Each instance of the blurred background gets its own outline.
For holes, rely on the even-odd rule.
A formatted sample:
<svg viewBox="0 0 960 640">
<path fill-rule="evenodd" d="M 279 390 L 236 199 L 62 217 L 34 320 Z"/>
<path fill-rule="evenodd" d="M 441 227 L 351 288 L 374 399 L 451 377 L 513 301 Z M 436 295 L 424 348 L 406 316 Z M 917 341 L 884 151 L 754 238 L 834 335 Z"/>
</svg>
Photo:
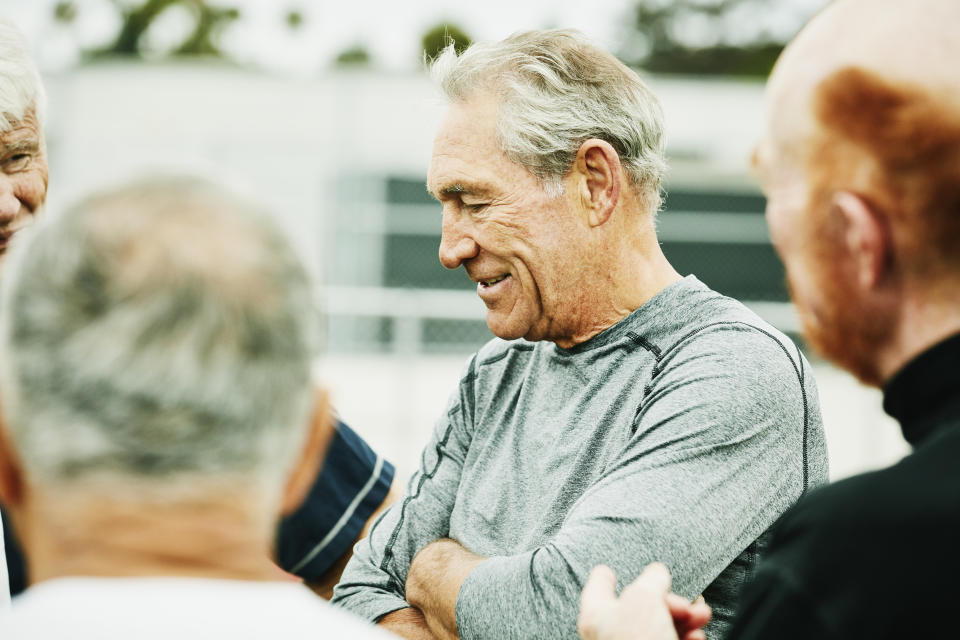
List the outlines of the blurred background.
<svg viewBox="0 0 960 640">
<path fill-rule="evenodd" d="M 445 104 L 427 77 L 424 62 L 451 39 L 461 48 L 474 40 L 500 39 L 520 29 L 576 27 L 640 72 L 660 98 L 665 110 L 671 168 L 658 230 L 666 255 L 682 274 L 693 273 L 713 288 L 741 300 L 767 320 L 799 341 L 798 323 L 784 286 L 784 272 L 769 241 L 763 215 L 765 202 L 747 168 L 750 151 L 761 134 L 763 83 L 782 46 L 828 0 L 486 0 L 482 3 L 297 0 L 1 0 L 0 14 L 15 21 L 29 38 L 49 92 L 47 135 L 51 169 L 50 212 L 92 189 L 143 171 L 185 169 L 215 175 L 269 204 L 318 278 L 327 350 L 318 368 L 344 419 L 396 464 L 401 475 L 409 474 L 469 355 L 491 337 L 474 286 L 461 270 L 447 272 L 437 260 L 441 213 L 424 188 L 434 130 Z M 834 478 L 891 463 L 907 451 L 895 423 L 882 413 L 880 395 L 809 353 L 819 385 Z"/>
</svg>

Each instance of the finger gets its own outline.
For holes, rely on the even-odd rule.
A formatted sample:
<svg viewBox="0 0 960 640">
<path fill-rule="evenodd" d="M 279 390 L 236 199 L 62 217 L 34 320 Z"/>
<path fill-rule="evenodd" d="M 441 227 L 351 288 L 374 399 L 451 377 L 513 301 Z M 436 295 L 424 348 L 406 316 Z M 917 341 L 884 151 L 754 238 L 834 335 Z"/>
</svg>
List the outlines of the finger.
<svg viewBox="0 0 960 640">
<path fill-rule="evenodd" d="M 669 610 L 674 618 L 687 616 L 692 605 L 688 600 L 677 594 L 669 591 L 664 597 Z"/>
<path fill-rule="evenodd" d="M 665 592 L 669 592 L 671 584 L 671 576 L 669 571 L 666 566 L 659 562 L 655 562 L 648 565 L 641 574 L 640 578 L 647 580 L 651 587 L 661 590 Z"/>
<path fill-rule="evenodd" d="M 693 631 L 702 627 L 709 621 L 712 612 L 709 606 L 700 597 L 692 603 L 675 593 L 667 593 L 664 598 L 678 633 L 681 637 L 685 632 Z"/>
<path fill-rule="evenodd" d="M 654 594 L 662 598 L 669 592 L 671 580 L 669 572 L 663 564 L 657 563 L 650 563 L 637 579 L 623 590 L 621 597 L 628 598 L 644 597 L 650 594 Z"/>
<path fill-rule="evenodd" d="M 689 610 L 690 616 L 688 622 L 692 627 L 697 628 L 704 626 L 709 622 L 712 616 L 712 608 L 704 602 L 694 602 Z"/>
<path fill-rule="evenodd" d="M 581 602 L 588 601 L 603 601 L 607 599 L 612 599 L 615 597 L 616 575 L 612 569 L 604 565 L 597 565 L 591 572 L 581 594 Z"/>
<path fill-rule="evenodd" d="M 598 565 L 591 572 L 581 594 L 580 601 L 580 611 L 578 628 L 590 625 L 598 611 L 616 601 L 615 589 L 616 585 L 616 576 L 612 569 L 604 565 Z"/>
<path fill-rule="evenodd" d="M 701 629 L 690 631 L 680 635 L 681 640 L 706 640 L 706 633 Z"/>
<path fill-rule="evenodd" d="M 699 629 L 705 626 L 711 618 L 712 612 L 710 608 L 706 605 L 697 604 L 688 609 L 686 617 L 682 618 L 674 617 L 674 623 L 679 635 Z"/>
<path fill-rule="evenodd" d="M 706 604 L 705 600 L 703 595 L 702 594 L 698 596 L 693 600 L 693 604 Z"/>
</svg>

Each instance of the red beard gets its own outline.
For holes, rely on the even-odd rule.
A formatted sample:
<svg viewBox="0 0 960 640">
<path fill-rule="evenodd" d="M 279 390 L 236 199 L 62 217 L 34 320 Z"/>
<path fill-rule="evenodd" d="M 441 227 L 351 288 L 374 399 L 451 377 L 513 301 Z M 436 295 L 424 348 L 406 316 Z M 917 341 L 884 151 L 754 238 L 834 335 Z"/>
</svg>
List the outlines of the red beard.
<svg viewBox="0 0 960 640">
<path fill-rule="evenodd" d="M 884 380 L 879 368 L 877 350 L 891 339 L 897 327 L 897 321 L 894 316 L 871 308 L 849 284 L 853 275 L 838 266 L 838 260 L 826 260 L 821 257 L 816 263 L 815 282 L 820 294 L 816 308 L 806 308 L 797 304 L 805 338 L 812 347 L 824 357 L 850 372 L 862 382 L 872 386 L 881 386 Z M 789 282 L 792 297 L 799 301 Z"/>
</svg>

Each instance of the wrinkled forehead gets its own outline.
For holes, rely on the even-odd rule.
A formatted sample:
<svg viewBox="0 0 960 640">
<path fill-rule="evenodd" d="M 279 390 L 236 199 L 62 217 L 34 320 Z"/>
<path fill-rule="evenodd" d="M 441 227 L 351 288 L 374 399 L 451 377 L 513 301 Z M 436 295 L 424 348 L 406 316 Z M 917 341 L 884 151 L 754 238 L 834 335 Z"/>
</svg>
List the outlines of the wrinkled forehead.
<svg viewBox="0 0 960 640">
<path fill-rule="evenodd" d="M 38 143 L 42 143 L 43 139 L 43 132 L 39 121 L 34 111 L 31 110 L 24 114 L 22 118 L 16 120 L 12 119 L 7 120 L 6 126 L 0 126 L 0 144 L 7 145 L 13 143 L 21 143 L 28 140 L 32 140 Z"/>
</svg>

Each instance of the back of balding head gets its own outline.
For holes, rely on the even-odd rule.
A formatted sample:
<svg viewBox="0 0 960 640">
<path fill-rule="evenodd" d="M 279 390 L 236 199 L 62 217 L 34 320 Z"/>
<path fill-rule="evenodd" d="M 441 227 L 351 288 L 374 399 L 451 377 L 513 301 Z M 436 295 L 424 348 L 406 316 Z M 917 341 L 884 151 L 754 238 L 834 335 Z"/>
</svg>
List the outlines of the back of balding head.
<svg viewBox="0 0 960 640">
<path fill-rule="evenodd" d="M 839 0 L 815 17 L 788 47 L 777 64 L 768 87 L 769 138 L 784 152 L 800 160 L 810 189 L 823 198 L 843 189 L 863 196 L 887 218 L 899 263 L 905 271 L 924 276 L 960 273 L 960 253 L 954 250 L 960 238 L 960 75 L 956 62 L 960 59 L 960 3 L 955 0 Z"/>
<path fill-rule="evenodd" d="M 934 91 L 956 92 L 959 87 L 957 62 L 960 58 L 960 2 L 952 0 L 839 0 L 830 4 L 808 24 L 788 46 L 778 61 L 771 79 L 770 88 L 772 92 L 785 91 L 787 83 L 795 88 L 794 95 L 810 90 L 835 71 L 847 67 L 856 67 L 873 72 L 892 82 L 913 82 Z"/>
<path fill-rule="evenodd" d="M 211 183 L 191 178 L 160 178 L 130 184 L 93 196 L 56 218 L 36 226 L 23 245 L 15 247 L 5 274 L 0 329 L 5 418 L 28 474 L 34 482 L 50 484 L 104 478 L 125 480 L 146 479 L 159 490 L 172 480 L 233 477 L 274 486 L 281 481 L 306 428 L 314 338 L 312 288 L 307 273 L 286 238 L 256 206 Z"/>
</svg>

